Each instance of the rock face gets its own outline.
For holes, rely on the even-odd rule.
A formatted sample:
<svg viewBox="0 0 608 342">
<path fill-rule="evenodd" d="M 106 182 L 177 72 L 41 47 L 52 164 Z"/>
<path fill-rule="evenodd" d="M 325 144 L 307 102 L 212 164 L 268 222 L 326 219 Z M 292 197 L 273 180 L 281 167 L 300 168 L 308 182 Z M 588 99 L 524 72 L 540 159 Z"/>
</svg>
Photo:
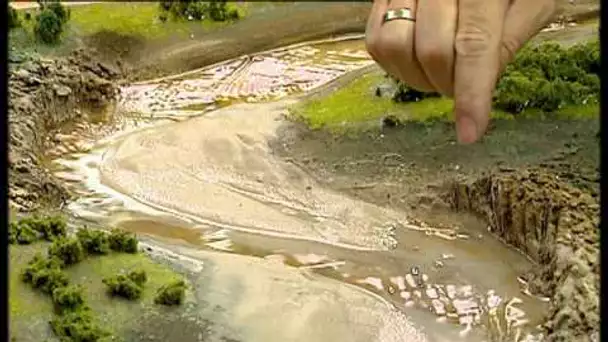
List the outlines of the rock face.
<svg viewBox="0 0 608 342">
<path fill-rule="evenodd" d="M 86 118 L 81 114 L 92 110 L 101 111 L 116 97 L 118 90 L 112 81 L 118 78 L 118 72 L 100 63 L 95 62 L 86 52 L 79 50 L 68 57 L 54 60 L 11 54 L 9 69 L 9 127 L 10 133 L 9 146 L 9 200 L 12 207 L 26 211 L 35 209 L 43 205 L 60 206 L 68 197 L 67 193 L 43 166 L 44 146 L 51 132 L 72 121 Z"/>
<path fill-rule="evenodd" d="M 454 184 L 451 201 L 457 209 L 474 211 L 488 219 L 491 230 L 511 245 L 519 249 L 538 263 L 539 267 L 529 278 L 530 290 L 534 293 L 539 293 L 551 298 L 551 307 L 545 328 L 550 341 L 591 341 L 599 331 L 599 199 L 579 190 L 560 180 L 554 175 L 540 171 L 517 172 L 513 171 L 485 177 L 471 183 Z"/>
</svg>

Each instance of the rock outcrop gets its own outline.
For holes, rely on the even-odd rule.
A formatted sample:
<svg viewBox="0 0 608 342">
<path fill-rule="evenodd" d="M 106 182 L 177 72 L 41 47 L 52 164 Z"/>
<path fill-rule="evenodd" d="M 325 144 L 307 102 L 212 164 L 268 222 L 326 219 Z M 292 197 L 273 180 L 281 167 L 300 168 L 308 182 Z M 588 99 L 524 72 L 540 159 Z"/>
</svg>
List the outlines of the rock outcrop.
<svg viewBox="0 0 608 342">
<path fill-rule="evenodd" d="M 472 211 L 485 217 L 490 225 L 490 229 L 507 243 L 519 249 L 535 261 L 539 267 L 528 276 L 531 291 L 551 298 L 551 306 L 545 327 L 549 341 L 592 341 L 599 332 L 599 209 L 599 199 L 566 183 L 554 174 L 538 170 L 503 172 L 482 178 L 470 183 L 455 184 L 451 193 L 451 202 L 455 208 Z"/>
<path fill-rule="evenodd" d="M 92 111 L 102 111 L 117 97 L 118 89 L 113 82 L 119 77 L 119 73 L 106 65 L 97 62 L 82 49 L 65 58 L 47 59 L 24 55 L 12 52 L 9 59 L 9 190 L 9 202 L 12 207 L 22 211 L 30 211 L 46 205 L 58 207 L 69 197 L 66 191 L 52 176 L 44 166 L 44 156 L 45 142 L 51 137 L 50 133 L 68 123 L 78 120 L 86 120 L 87 114 Z"/>
</svg>

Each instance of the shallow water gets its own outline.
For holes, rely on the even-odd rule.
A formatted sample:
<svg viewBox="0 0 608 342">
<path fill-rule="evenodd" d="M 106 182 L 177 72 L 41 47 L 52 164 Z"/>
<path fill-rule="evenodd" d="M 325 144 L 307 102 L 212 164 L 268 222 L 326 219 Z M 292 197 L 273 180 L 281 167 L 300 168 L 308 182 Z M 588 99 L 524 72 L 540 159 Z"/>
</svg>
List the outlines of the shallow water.
<svg viewBox="0 0 608 342">
<path fill-rule="evenodd" d="M 219 265 L 225 263 L 246 273 L 245 260 L 259 258 L 276 261 L 277 271 L 285 267 L 314 275 L 319 282 L 328 279 L 360 288 L 391 304 L 431 341 L 515 341 L 535 332 L 535 327 L 541 320 L 545 302 L 523 294 L 524 287 L 516 278 L 531 266 L 527 260 L 492 237 L 479 225 L 443 228 L 431 227 L 408 219 L 408 215 L 356 200 L 322 187 L 297 167 L 274 156 L 267 143 L 281 123 L 287 106 L 293 102 L 288 96 L 314 89 L 346 73 L 370 64 L 359 39 L 321 44 L 306 44 L 245 57 L 174 77 L 125 87 L 115 113 L 101 125 L 79 125 L 72 133 L 60 136 L 62 143 L 49 153 L 55 160 L 56 174 L 67 182 L 78 196 L 68 207 L 79 219 L 119 226 L 196 256 L 199 251 Z M 297 327 L 283 327 L 263 322 L 282 313 L 259 308 L 260 319 L 235 322 L 251 332 L 240 337 L 245 340 L 260 340 L 275 328 L 293 341 L 312 337 L 298 334 L 311 331 L 314 320 Z M 257 276 L 246 280 L 246 288 L 277 283 Z M 315 340 L 336 340 L 335 332 L 313 336 Z M 381 331 L 370 340 L 386 341 L 399 339 L 384 338 Z M 317 319 L 332 320 L 326 312 Z M 325 305 L 320 304 L 309 310 L 320 310 Z M 341 322 L 346 330 L 352 321 Z M 258 307 L 251 299 L 242 301 Z"/>
</svg>

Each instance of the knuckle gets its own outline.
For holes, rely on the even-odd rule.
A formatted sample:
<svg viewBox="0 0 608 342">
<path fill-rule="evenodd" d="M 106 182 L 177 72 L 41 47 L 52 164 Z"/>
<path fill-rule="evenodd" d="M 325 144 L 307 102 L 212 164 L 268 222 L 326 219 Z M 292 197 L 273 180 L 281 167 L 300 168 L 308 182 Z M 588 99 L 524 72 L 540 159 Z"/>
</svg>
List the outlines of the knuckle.
<svg viewBox="0 0 608 342">
<path fill-rule="evenodd" d="M 492 43 L 494 39 L 493 34 L 492 34 L 488 25 L 476 24 L 472 24 L 464 26 L 456 34 L 454 42 L 454 47 L 457 55 L 467 57 L 476 57 L 487 53 L 491 48 Z"/>
<path fill-rule="evenodd" d="M 442 64 L 446 63 L 451 59 L 451 55 L 453 50 L 453 46 L 446 46 L 429 42 L 424 42 L 426 43 L 417 44 L 416 49 L 416 56 L 420 63 L 424 65 L 429 65 Z"/>
</svg>

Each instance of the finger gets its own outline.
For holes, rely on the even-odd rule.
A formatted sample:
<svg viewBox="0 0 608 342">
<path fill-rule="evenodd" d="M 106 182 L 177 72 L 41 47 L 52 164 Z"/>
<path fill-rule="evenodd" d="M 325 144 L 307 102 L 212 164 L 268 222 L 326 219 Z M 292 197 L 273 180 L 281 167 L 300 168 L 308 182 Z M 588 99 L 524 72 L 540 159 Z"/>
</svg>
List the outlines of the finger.
<svg viewBox="0 0 608 342">
<path fill-rule="evenodd" d="M 365 43 L 366 49 L 370 55 L 385 71 L 391 75 L 396 75 L 397 73 L 391 64 L 390 59 L 386 57 L 380 44 L 380 28 L 383 23 L 383 18 L 388 8 L 389 0 L 374 0 L 367 23 L 366 28 Z"/>
<path fill-rule="evenodd" d="M 424 73 L 418 61 L 415 57 L 414 46 L 415 22 L 408 20 L 392 20 L 382 24 L 380 28 L 379 44 L 383 50 L 383 54 L 391 68 L 395 70 L 395 76 L 409 86 L 420 91 L 426 91 L 430 92 L 435 90 Z M 396 9 L 409 8 L 414 16 L 416 12 L 416 5 L 415 0 L 391 0 L 387 9 Z"/>
<path fill-rule="evenodd" d="M 524 44 L 546 26 L 552 19 L 556 11 L 556 0 L 515 0 L 507 11 L 504 25 L 500 59 L 501 63 L 501 71 L 514 59 L 517 52 Z"/>
<path fill-rule="evenodd" d="M 491 109 L 492 94 L 496 84 L 500 66 L 500 49 L 502 38 L 504 20 L 509 0 L 459 0 L 457 33 L 454 40 L 455 54 L 454 90 L 456 126 L 458 139 L 461 143 L 472 143 L 476 141 L 484 134 L 489 122 L 489 117 Z"/>
<path fill-rule="evenodd" d="M 453 96 L 454 62 L 454 39 L 456 30 L 457 18 L 457 0 L 425 0 L 418 3 L 417 18 L 415 29 L 415 49 L 416 57 L 431 84 L 441 93 L 447 96 Z"/>
</svg>

